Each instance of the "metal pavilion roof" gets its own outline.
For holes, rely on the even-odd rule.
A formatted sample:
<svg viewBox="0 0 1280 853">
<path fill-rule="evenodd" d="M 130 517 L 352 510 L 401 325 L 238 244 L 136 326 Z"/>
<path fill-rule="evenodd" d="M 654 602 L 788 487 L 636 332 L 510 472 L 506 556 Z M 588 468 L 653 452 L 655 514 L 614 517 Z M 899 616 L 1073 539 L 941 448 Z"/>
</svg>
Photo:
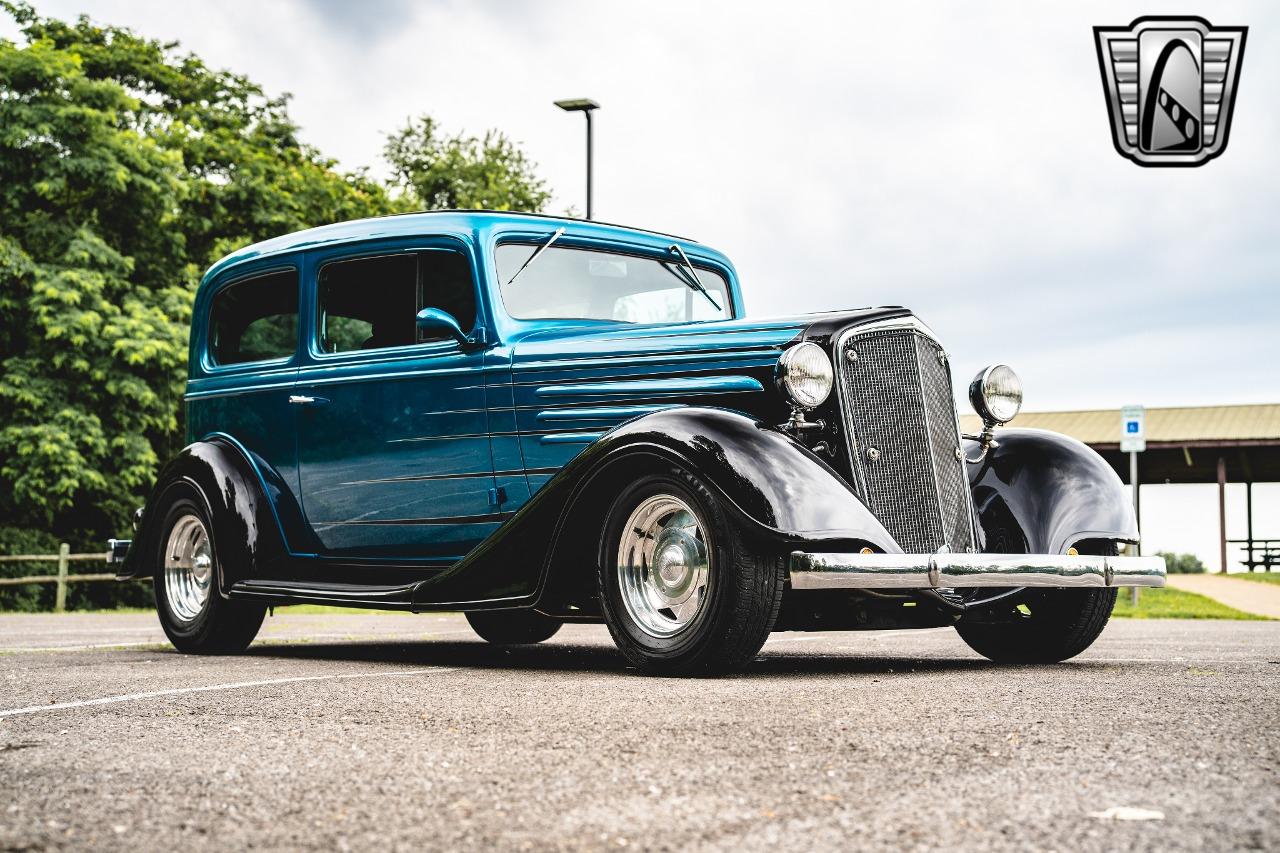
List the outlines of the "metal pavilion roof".
<svg viewBox="0 0 1280 853">
<path fill-rule="evenodd" d="M 1245 446 L 1255 443 L 1280 443 L 1280 403 L 1212 406 L 1152 408 L 1146 409 L 1146 437 L 1149 444 L 1167 444 L 1192 447 Z M 1119 445 L 1120 409 L 1020 413 L 1010 426 L 1044 429 L 1062 433 L 1101 449 Z M 961 424 L 964 432 L 978 432 L 982 427 L 977 415 L 962 415 Z"/>
</svg>

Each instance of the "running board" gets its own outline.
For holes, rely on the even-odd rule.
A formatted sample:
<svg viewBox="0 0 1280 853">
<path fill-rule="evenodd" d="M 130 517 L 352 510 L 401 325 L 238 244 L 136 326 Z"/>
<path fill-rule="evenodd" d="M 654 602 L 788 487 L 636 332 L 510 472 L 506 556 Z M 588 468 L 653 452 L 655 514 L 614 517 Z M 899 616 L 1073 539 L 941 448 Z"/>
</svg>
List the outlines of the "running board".
<svg viewBox="0 0 1280 853">
<path fill-rule="evenodd" d="M 367 607 L 392 610 L 413 610 L 413 594 L 418 584 L 380 586 L 311 582 L 245 580 L 234 583 L 230 590 L 230 598 L 263 600 L 275 603 L 307 603 L 355 607 Z"/>
</svg>

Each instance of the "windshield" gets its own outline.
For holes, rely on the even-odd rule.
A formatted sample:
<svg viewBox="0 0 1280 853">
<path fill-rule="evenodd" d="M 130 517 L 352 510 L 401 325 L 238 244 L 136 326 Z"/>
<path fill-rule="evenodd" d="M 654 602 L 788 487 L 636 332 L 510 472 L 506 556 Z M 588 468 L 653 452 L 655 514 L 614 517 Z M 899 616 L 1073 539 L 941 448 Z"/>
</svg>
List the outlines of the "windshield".
<svg viewBox="0 0 1280 853">
<path fill-rule="evenodd" d="M 718 320 L 732 317 L 726 279 L 718 272 L 698 266 L 698 277 L 715 304 L 689 285 L 690 278 L 679 256 L 666 261 L 608 252 L 555 246 L 546 249 L 537 259 L 520 271 L 541 244 L 507 244 L 496 247 L 495 258 L 502 299 L 508 313 L 516 319 L 566 318 L 635 323 L 662 323 Z"/>
</svg>

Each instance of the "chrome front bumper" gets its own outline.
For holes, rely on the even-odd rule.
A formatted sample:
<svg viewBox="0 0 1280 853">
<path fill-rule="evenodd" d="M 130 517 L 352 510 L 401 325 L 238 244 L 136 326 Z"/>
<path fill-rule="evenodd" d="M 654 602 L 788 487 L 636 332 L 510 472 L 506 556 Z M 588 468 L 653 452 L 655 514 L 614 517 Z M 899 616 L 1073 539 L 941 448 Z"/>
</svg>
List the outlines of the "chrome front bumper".
<svg viewBox="0 0 1280 853">
<path fill-rule="evenodd" d="M 790 555 L 790 576 L 793 589 L 878 589 L 986 587 L 1076 587 L 1165 586 L 1166 567 L 1162 557 L 1023 554 L 967 554 L 809 553 L 797 551 Z"/>
</svg>

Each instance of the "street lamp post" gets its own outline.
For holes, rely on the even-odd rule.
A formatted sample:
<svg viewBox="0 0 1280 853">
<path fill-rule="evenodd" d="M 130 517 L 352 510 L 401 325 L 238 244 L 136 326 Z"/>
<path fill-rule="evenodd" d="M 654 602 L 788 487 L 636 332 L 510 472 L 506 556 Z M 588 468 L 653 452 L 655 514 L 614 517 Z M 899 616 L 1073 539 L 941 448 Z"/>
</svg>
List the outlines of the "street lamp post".
<svg viewBox="0 0 1280 853">
<path fill-rule="evenodd" d="M 599 104 L 589 98 L 563 100 L 554 102 L 560 109 L 571 112 L 578 111 L 584 114 L 586 121 L 586 216 L 588 220 L 592 219 L 592 182 L 593 160 L 592 112 L 599 108 Z"/>
</svg>

